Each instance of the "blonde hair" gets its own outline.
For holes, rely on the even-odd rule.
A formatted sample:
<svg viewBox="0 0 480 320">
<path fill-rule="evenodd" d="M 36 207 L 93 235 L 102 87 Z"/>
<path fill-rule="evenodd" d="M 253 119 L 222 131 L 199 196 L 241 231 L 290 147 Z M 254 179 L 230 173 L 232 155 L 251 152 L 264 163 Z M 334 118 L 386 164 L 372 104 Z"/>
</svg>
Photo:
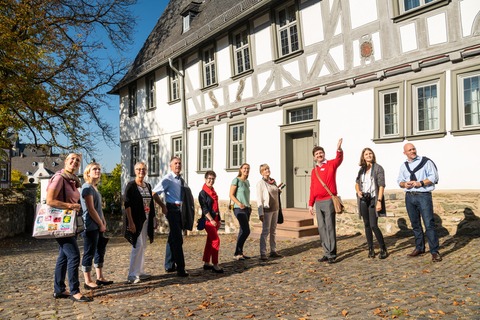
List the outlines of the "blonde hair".
<svg viewBox="0 0 480 320">
<path fill-rule="evenodd" d="M 97 167 L 101 168 L 100 164 L 95 162 L 92 162 L 88 164 L 85 169 L 83 175 L 84 180 L 88 183 L 92 184 L 93 179 L 91 178 L 89 174 L 93 167 Z"/>
<path fill-rule="evenodd" d="M 268 164 L 261 164 L 259 170 L 261 175 L 263 171 L 263 170 L 270 167 L 269 166 Z"/>
</svg>

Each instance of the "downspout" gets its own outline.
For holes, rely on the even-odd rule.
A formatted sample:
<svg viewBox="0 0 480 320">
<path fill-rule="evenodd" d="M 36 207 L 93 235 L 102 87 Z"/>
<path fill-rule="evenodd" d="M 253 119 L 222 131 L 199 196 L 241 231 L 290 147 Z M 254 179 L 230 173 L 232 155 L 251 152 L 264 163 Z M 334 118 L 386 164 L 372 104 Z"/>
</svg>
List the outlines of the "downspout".
<svg viewBox="0 0 480 320">
<path fill-rule="evenodd" d="M 182 109 L 182 139 L 183 143 L 182 154 L 182 159 L 183 177 L 188 184 L 188 156 L 187 149 L 188 151 L 187 119 L 187 113 L 185 97 L 184 80 L 184 73 L 180 71 L 173 66 L 173 62 L 171 58 L 168 59 L 170 68 L 174 71 L 179 78 L 180 82 L 180 97 Z"/>
</svg>

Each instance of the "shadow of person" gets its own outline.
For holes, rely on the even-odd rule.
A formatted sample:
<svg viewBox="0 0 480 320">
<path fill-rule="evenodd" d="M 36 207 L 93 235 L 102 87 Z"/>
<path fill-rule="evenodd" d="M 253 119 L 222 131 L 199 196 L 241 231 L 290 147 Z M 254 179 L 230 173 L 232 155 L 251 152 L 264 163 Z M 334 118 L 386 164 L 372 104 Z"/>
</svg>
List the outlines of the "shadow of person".
<svg viewBox="0 0 480 320">
<path fill-rule="evenodd" d="M 443 226 L 441 217 L 438 214 L 434 213 L 433 215 L 435 223 L 435 229 L 437 236 L 439 239 L 445 237 L 446 237 L 450 234 L 448 230 Z"/>
<path fill-rule="evenodd" d="M 456 251 L 461 249 L 467 245 L 472 239 L 480 237 L 480 218 L 476 216 L 472 209 L 468 208 L 465 208 L 463 214 L 464 212 L 464 219 L 461 220 L 457 227 L 457 231 L 454 236 L 446 240 L 441 246 L 448 249 L 442 251 L 442 255 L 446 256 Z"/>
<path fill-rule="evenodd" d="M 413 230 L 409 228 L 407 222 L 405 218 L 401 217 L 401 218 L 397 219 L 397 225 L 399 229 L 395 234 L 388 236 L 384 237 L 385 243 L 387 247 L 388 252 L 391 254 L 395 252 L 400 251 L 414 244 L 414 237 Z M 407 239 L 406 241 L 403 239 Z"/>
</svg>

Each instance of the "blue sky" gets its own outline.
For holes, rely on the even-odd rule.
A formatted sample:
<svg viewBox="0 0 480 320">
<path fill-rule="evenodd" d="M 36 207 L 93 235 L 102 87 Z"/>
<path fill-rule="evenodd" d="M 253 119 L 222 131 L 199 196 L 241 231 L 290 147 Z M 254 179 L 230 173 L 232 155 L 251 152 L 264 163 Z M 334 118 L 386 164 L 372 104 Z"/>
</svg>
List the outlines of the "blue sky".
<svg viewBox="0 0 480 320">
<path fill-rule="evenodd" d="M 132 61 L 143 45 L 165 8 L 169 1 L 167 0 L 138 0 L 137 4 L 132 7 L 133 15 L 137 17 L 136 21 L 137 25 L 135 29 L 134 43 L 129 49 L 121 53 L 122 56 Z M 99 151 L 94 158 L 102 165 L 104 172 L 110 172 L 114 168 L 116 164 L 120 163 L 120 155 L 119 136 L 117 140 L 118 145 L 106 144 L 103 140 L 98 146 Z M 113 94 L 110 98 L 112 110 L 103 110 L 102 117 L 109 122 L 116 131 L 118 137 L 119 129 L 119 97 Z M 91 159 L 84 159 L 88 161 Z"/>
</svg>

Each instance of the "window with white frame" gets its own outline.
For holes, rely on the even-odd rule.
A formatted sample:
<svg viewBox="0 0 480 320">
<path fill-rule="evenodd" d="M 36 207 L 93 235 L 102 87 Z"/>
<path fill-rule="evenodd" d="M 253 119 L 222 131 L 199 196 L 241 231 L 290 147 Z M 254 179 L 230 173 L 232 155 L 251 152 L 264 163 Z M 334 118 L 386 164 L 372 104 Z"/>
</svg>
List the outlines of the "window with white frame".
<svg viewBox="0 0 480 320">
<path fill-rule="evenodd" d="M 289 124 L 301 122 L 311 120 L 313 119 L 313 106 L 307 106 L 305 107 L 304 107 L 293 109 L 287 111 L 288 117 L 288 122 Z"/>
<path fill-rule="evenodd" d="M 228 168 L 240 168 L 241 164 L 245 162 L 246 157 L 245 152 L 246 151 L 245 146 L 245 123 L 236 123 L 238 124 L 233 124 L 229 126 L 228 147 L 229 152 L 228 155 Z"/>
<path fill-rule="evenodd" d="M 137 143 L 135 143 L 131 145 L 130 154 L 130 168 L 131 176 L 134 176 L 135 174 L 134 168 L 135 164 L 139 161 L 139 144 Z"/>
<path fill-rule="evenodd" d="M 199 171 L 204 171 L 211 170 L 213 166 L 213 134 L 212 130 L 207 130 L 205 131 L 201 131 L 199 137 L 200 141 L 199 146 L 200 150 L 199 151 L 200 156 Z"/>
<path fill-rule="evenodd" d="M 233 46 L 233 50 L 235 70 L 235 75 L 240 74 L 251 69 L 250 48 L 249 41 L 249 37 L 247 28 L 243 28 L 243 29 L 235 31 L 232 36 Z"/>
<path fill-rule="evenodd" d="M 216 74 L 215 57 L 215 53 L 214 48 L 215 47 L 211 46 L 202 51 L 203 69 L 203 87 L 207 87 L 216 83 Z"/>
<path fill-rule="evenodd" d="M 149 110 L 154 109 L 156 105 L 155 104 L 155 74 L 151 74 L 146 77 L 146 109 Z"/>
<path fill-rule="evenodd" d="M 137 114 L 137 88 L 136 84 L 133 84 L 129 86 L 128 91 L 128 106 L 129 116 L 133 116 Z"/>
<path fill-rule="evenodd" d="M 448 5 L 452 0 L 389 0 L 393 2 L 392 3 L 394 18 L 393 16 L 395 22 L 402 21 L 411 17 L 425 13 L 433 10 L 442 6 Z"/>
<path fill-rule="evenodd" d="M 172 157 L 177 157 L 181 159 L 183 158 L 183 141 L 181 136 L 177 136 L 179 137 L 173 137 L 172 140 Z"/>
<path fill-rule="evenodd" d="M 280 58 L 300 50 L 300 46 L 299 29 L 297 18 L 297 10 L 296 5 L 293 1 L 292 3 L 275 10 L 276 28 L 276 32 L 278 52 L 278 57 Z"/>
<path fill-rule="evenodd" d="M 409 120 L 407 123 L 407 134 L 410 138 L 418 136 L 445 134 L 445 75 L 443 74 L 422 79 L 409 81 L 407 83 L 407 97 L 409 98 L 407 104 L 407 116 Z"/>
<path fill-rule="evenodd" d="M 158 141 L 150 141 L 148 147 L 149 154 L 148 157 L 148 171 L 150 176 L 154 176 L 159 175 L 159 145 Z"/>
<path fill-rule="evenodd" d="M 180 99 L 180 88 L 179 77 L 175 71 L 170 68 L 169 69 L 169 97 L 170 101 L 175 101 Z M 179 65 L 178 61 L 174 61 L 173 63 L 174 69 L 175 67 L 178 71 Z"/>
<path fill-rule="evenodd" d="M 375 116 L 374 133 L 374 142 L 392 142 L 403 141 L 405 135 L 404 132 L 404 84 L 403 83 L 396 83 L 389 86 L 376 88 L 375 91 L 375 107 L 374 112 Z"/>
<path fill-rule="evenodd" d="M 463 134 L 476 134 L 480 133 L 480 70 L 477 65 L 466 69 L 456 70 L 452 72 L 452 132 L 454 135 Z"/>
</svg>

